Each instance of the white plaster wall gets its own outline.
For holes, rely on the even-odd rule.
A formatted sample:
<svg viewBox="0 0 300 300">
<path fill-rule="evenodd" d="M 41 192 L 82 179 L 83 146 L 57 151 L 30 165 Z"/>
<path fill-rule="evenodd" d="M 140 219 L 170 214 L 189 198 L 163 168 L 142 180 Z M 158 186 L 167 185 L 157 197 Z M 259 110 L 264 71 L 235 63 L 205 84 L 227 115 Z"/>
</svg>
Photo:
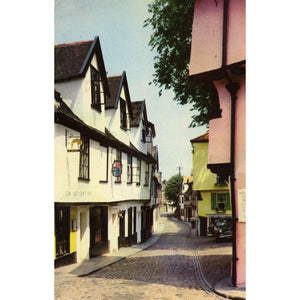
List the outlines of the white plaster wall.
<svg viewBox="0 0 300 300">
<path fill-rule="evenodd" d="M 69 152 L 68 154 L 65 144 L 65 129 L 68 128 L 58 124 L 55 124 L 55 138 L 54 159 L 55 167 L 54 171 L 55 179 L 55 202 L 63 202 L 70 198 L 70 195 L 72 187 L 75 184 L 73 183 L 78 181 L 79 169 L 79 152 Z M 68 129 L 74 136 L 78 136 L 81 134 L 73 130 Z"/>
<path fill-rule="evenodd" d="M 113 108 L 109 109 L 106 110 L 106 116 L 105 123 L 106 121 L 106 126 L 108 129 L 115 137 L 128 145 L 129 145 L 130 137 L 130 133 L 129 135 L 130 130 L 125 130 L 121 128 L 120 113 L 120 105 L 118 105 L 117 109 Z M 126 99 L 124 89 L 124 87 L 123 87 L 121 92 L 121 96 L 125 101 Z M 126 107 L 127 118 L 129 118 L 127 104 Z M 128 126 L 128 129 L 130 129 L 129 121 L 127 122 Z"/>
<path fill-rule="evenodd" d="M 116 158 L 116 149 L 110 148 L 109 151 L 109 172 L 108 179 L 109 177 L 108 183 L 102 184 L 103 186 L 107 185 L 109 187 L 110 193 L 107 195 L 111 201 L 123 201 L 129 199 L 135 200 L 144 199 L 149 199 L 150 191 L 150 184 L 148 187 L 144 186 L 145 174 L 145 166 L 146 164 L 143 160 L 141 163 L 141 183 L 142 184 L 138 185 L 134 182 L 130 184 L 127 183 L 127 154 L 122 151 L 122 163 L 123 169 L 122 167 L 121 183 L 115 183 L 116 178 L 112 176 L 111 171 L 111 167 L 113 162 Z M 137 158 L 134 156 L 132 161 L 133 167 L 133 171 L 135 175 L 135 168 L 137 164 Z M 133 176 L 133 182 L 135 179 Z"/>
<path fill-rule="evenodd" d="M 102 168 L 106 168 L 106 157 L 102 156 L 100 143 L 90 140 L 90 181 L 78 180 L 79 174 L 79 166 L 80 152 L 67 152 L 67 149 L 65 145 L 65 131 L 66 127 L 59 124 L 55 124 L 55 202 L 102 202 L 109 201 L 110 198 L 109 191 L 104 184 L 99 183 L 102 177 Z M 75 135 L 80 136 L 80 133 L 73 130 L 67 129 Z"/>
<path fill-rule="evenodd" d="M 159 222 L 159 208 L 155 208 L 154 210 L 153 208 L 153 232 L 156 232 L 158 228 Z"/>
<path fill-rule="evenodd" d="M 75 114 L 87 124 L 103 132 L 104 132 L 105 128 L 105 109 L 104 105 L 101 107 L 102 111 L 101 113 L 91 107 L 91 86 L 90 69 L 89 67 L 84 78 L 59 83 L 55 83 L 55 88 L 61 95 L 64 101 L 71 109 Z M 97 69 L 96 57 L 94 56 L 91 62 L 92 65 Z"/>
<path fill-rule="evenodd" d="M 97 141 L 90 140 L 90 176 L 89 181 L 78 180 L 79 174 L 79 152 L 68 152 L 65 143 L 65 131 L 66 127 L 59 124 L 55 124 L 55 202 L 95 202 L 122 201 L 130 199 L 134 200 L 145 199 L 149 199 L 150 195 L 150 179 L 148 187 L 144 185 L 145 181 L 145 175 L 146 163 L 141 160 L 141 182 L 139 186 L 134 182 L 130 184 L 127 183 L 127 154 L 122 152 L 122 158 L 123 172 L 121 178 L 121 183 L 115 183 L 116 178 L 111 175 L 111 167 L 113 162 L 116 158 L 116 149 L 109 148 L 108 182 L 100 183 L 106 175 L 106 148 L 101 146 Z M 133 172 L 136 173 L 137 158 L 133 156 Z M 80 136 L 79 132 L 67 129 L 75 135 Z M 151 166 L 150 164 L 149 176 L 151 176 Z"/>
<path fill-rule="evenodd" d="M 138 127 L 132 127 L 130 132 L 131 140 L 132 144 L 140 151 L 146 154 L 147 154 L 148 148 L 148 144 L 142 142 L 142 131 L 143 127 L 141 123 Z"/>
<path fill-rule="evenodd" d="M 141 212 L 141 208 L 137 209 L 137 243 L 141 243 L 141 219 L 142 221 Z"/>
<path fill-rule="evenodd" d="M 108 240 L 110 241 L 109 246 L 110 244 L 109 251 L 111 253 L 113 253 L 118 251 L 118 246 L 119 226 L 119 222 L 117 214 L 118 212 L 118 208 L 116 207 L 109 207 L 108 210 Z"/>
</svg>

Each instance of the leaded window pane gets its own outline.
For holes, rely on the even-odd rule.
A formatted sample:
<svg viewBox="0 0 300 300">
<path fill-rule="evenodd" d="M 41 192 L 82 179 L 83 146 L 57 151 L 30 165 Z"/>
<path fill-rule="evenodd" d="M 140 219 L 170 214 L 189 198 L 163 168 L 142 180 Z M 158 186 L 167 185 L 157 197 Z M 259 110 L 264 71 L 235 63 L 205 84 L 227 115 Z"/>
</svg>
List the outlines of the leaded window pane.
<svg viewBox="0 0 300 300">
<path fill-rule="evenodd" d="M 81 137 L 81 139 L 83 142 L 81 146 L 80 157 L 80 165 L 79 176 L 82 178 L 89 179 L 89 141 L 87 138 Z"/>
</svg>

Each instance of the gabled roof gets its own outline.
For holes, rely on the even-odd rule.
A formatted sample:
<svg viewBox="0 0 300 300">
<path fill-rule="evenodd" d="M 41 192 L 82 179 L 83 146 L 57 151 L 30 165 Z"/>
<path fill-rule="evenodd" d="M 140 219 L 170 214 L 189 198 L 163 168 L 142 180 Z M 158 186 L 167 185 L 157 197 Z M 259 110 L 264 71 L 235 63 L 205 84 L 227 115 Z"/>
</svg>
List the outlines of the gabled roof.
<svg viewBox="0 0 300 300">
<path fill-rule="evenodd" d="M 145 100 L 142 101 L 136 101 L 131 103 L 132 107 L 133 115 L 133 119 L 131 119 L 130 127 L 137 127 L 139 126 L 141 121 L 145 122 L 144 123 L 144 129 L 145 127 L 147 131 L 150 127 L 154 138 L 156 136 L 155 127 L 153 123 L 149 121 L 148 122 L 146 106 Z M 142 117 L 144 113 L 144 118 L 142 121 Z"/>
<path fill-rule="evenodd" d="M 81 41 L 70 43 L 59 44 L 55 45 L 55 82 L 62 82 L 76 79 L 85 77 L 87 70 L 95 53 L 97 60 L 98 67 L 102 79 L 105 92 L 110 98 L 110 94 L 107 81 L 106 71 L 102 54 L 99 38 L 97 35 L 94 40 Z"/>
<path fill-rule="evenodd" d="M 113 108 L 117 110 L 121 94 L 122 88 L 123 86 L 124 88 L 125 96 L 126 96 L 127 104 L 131 119 L 133 118 L 132 113 L 131 100 L 128 85 L 126 73 L 124 70 L 121 75 L 114 76 L 110 76 L 106 79 L 108 79 L 108 83 L 111 94 L 111 98 L 106 101 L 105 108 L 107 109 L 111 109 Z"/>
<path fill-rule="evenodd" d="M 190 140 L 191 143 L 204 142 L 208 142 L 209 140 L 209 132 L 206 133 L 200 136 Z"/>
</svg>

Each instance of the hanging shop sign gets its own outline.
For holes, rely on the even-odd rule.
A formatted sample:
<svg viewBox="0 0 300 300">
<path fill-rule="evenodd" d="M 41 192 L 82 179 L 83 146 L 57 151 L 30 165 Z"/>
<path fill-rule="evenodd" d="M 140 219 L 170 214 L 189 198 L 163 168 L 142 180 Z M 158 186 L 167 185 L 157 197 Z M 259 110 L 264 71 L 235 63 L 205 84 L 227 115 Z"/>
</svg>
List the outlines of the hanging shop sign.
<svg viewBox="0 0 300 300">
<path fill-rule="evenodd" d="M 117 177 L 121 175 L 122 173 L 122 165 L 120 161 L 114 160 L 113 164 L 112 165 L 112 175 L 115 177 Z"/>
<path fill-rule="evenodd" d="M 80 136 L 76 136 L 71 132 L 66 129 L 65 132 L 65 142 L 67 149 L 68 152 L 76 152 L 80 151 L 81 147 L 81 146 L 83 143 L 81 139 L 80 140 Z"/>
</svg>

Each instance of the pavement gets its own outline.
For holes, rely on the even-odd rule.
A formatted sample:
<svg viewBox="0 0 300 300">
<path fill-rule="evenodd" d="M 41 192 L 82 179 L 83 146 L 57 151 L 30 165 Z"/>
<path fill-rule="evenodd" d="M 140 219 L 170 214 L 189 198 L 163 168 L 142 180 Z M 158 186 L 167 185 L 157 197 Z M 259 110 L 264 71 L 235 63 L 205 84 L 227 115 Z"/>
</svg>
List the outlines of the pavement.
<svg viewBox="0 0 300 300">
<path fill-rule="evenodd" d="M 105 267 L 120 261 L 128 257 L 146 249 L 154 245 L 159 239 L 164 229 L 164 224 L 162 225 L 160 224 L 156 232 L 145 242 L 129 247 L 124 248 L 120 248 L 118 252 L 112 253 L 108 253 L 85 261 L 81 263 L 76 263 L 69 265 L 60 267 L 55 269 L 55 286 L 58 285 L 63 284 L 71 279 L 75 277 L 80 277 L 88 275 Z M 239 300 L 242 299 L 246 299 L 246 291 L 245 287 L 233 287 L 231 283 L 231 276 L 225 278 L 216 284 L 214 291 L 218 294 L 226 298 Z"/>
<path fill-rule="evenodd" d="M 242 286 L 234 287 L 231 282 L 231 277 L 229 276 L 218 282 L 214 288 L 214 290 L 217 294 L 228 297 L 228 298 L 233 299 L 239 300 L 242 299 L 246 299 L 246 288 Z"/>
</svg>

